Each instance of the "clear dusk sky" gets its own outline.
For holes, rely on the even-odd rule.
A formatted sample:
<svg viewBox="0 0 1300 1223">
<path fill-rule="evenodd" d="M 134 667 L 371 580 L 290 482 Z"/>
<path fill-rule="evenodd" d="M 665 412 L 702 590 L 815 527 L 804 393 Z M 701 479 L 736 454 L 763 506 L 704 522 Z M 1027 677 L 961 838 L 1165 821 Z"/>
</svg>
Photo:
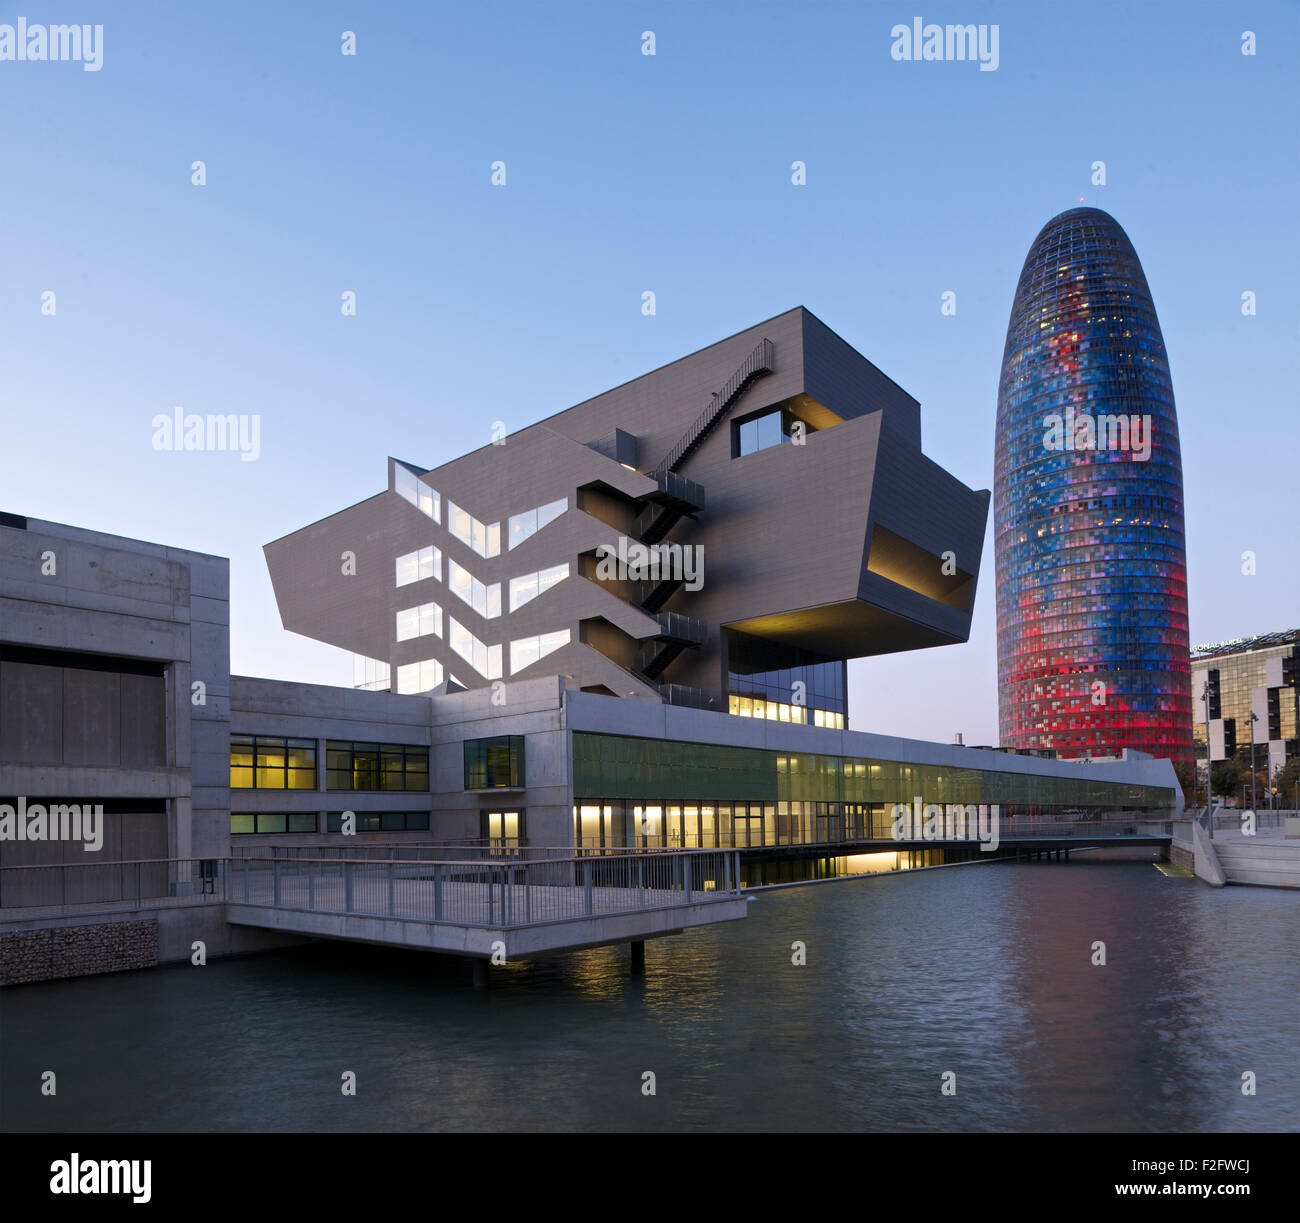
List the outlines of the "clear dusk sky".
<svg viewBox="0 0 1300 1223">
<path fill-rule="evenodd" d="M 1015 282 L 1032 239 L 1051 215 L 1082 202 L 1108 210 L 1127 230 L 1145 267 L 1169 352 L 1184 454 L 1192 640 L 1201 643 L 1300 625 L 1300 5 L 1291 0 L 1227 3 L 871 3 L 139 4 L 63 0 L 0 6 L 0 24 L 103 24 L 103 66 L 0 61 L 0 395 L 4 510 L 231 557 L 232 669 L 241 673 L 350 685 L 351 657 L 281 630 L 260 545 L 381 490 L 390 453 L 432 468 L 486 442 L 493 420 L 517 428 L 802 303 L 921 401 L 925 452 L 972 487 L 991 488 L 998 371 Z M 970 643 L 851 665 L 850 724 L 857 729 L 971 743 L 997 742 L 992 516 Z M 188 412 L 259 414 L 262 456 L 154 451 L 152 418 L 180 406 Z M 999 64 L 893 61 L 891 27 L 923 21 L 998 24 Z M 342 31 L 356 31 L 356 57 L 340 55 Z M 343 291 L 357 293 L 357 316 L 341 315 Z M 506 163 L 507 186 L 491 186 L 492 162 Z M 807 185 L 791 185 L 793 161 L 807 164 Z M 206 163 L 207 185 L 191 185 L 193 161 Z M 656 293 L 657 315 L 641 315 L 643 291 Z M 956 293 L 956 316 L 940 314 L 943 292 Z M 1255 32 L 1257 55 L 1242 55 L 1243 31 Z M 656 55 L 642 55 L 642 31 L 655 32 Z M 1242 293 L 1256 294 L 1257 314 L 1242 316 Z M 1243 551 L 1255 552 L 1256 574 L 1242 575 Z"/>
</svg>

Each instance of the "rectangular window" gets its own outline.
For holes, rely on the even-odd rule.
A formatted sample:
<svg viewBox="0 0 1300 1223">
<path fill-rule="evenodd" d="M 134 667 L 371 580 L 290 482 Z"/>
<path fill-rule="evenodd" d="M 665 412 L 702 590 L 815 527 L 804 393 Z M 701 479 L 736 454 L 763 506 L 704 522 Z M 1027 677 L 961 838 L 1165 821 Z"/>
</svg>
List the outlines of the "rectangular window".
<svg viewBox="0 0 1300 1223">
<path fill-rule="evenodd" d="M 430 659 L 399 666 L 397 670 L 397 692 L 401 694 L 417 694 L 426 692 L 444 682 L 444 673 L 442 665 L 438 660 Z"/>
<path fill-rule="evenodd" d="M 511 673 L 515 674 L 550 653 L 569 643 L 571 638 L 570 630 L 566 629 L 534 637 L 524 638 L 511 641 Z"/>
<path fill-rule="evenodd" d="M 734 426 L 733 457 L 740 457 L 779 445 L 789 438 L 794 418 L 792 414 L 777 408 Z M 807 431 L 812 431 L 805 421 L 802 426 Z"/>
<path fill-rule="evenodd" d="M 441 579 L 441 550 L 431 546 L 395 558 L 395 584 L 399 587 L 421 580 L 432 578 Z"/>
<path fill-rule="evenodd" d="M 509 584 L 509 601 L 511 612 L 527 603 L 569 576 L 569 567 L 567 563 L 532 573 L 522 575 L 511 580 Z"/>
<path fill-rule="evenodd" d="M 430 602 L 416 607 L 400 610 L 396 614 L 396 641 L 402 641 L 425 635 L 433 634 L 441 637 L 443 633 L 442 608 L 436 603 Z"/>
<path fill-rule="evenodd" d="M 327 790 L 342 791 L 364 791 L 427 790 L 429 785 L 428 748 L 423 746 L 342 741 L 327 741 Z"/>
<path fill-rule="evenodd" d="M 464 787 L 467 791 L 495 788 L 521 788 L 524 784 L 524 736 L 504 736 L 464 741 Z"/>
<path fill-rule="evenodd" d="M 311 790 L 316 788 L 316 740 L 265 736 L 230 735 L 230 788 L 235 789 L 300 789 Z"/>
<path fill-rule="evenodd" d="M 567 497 L 510 517 L 508 521 L 508 548 L 513 549 L 523 543 L 535 533 L 567 511 L 568 505 Z"/>
</svg>

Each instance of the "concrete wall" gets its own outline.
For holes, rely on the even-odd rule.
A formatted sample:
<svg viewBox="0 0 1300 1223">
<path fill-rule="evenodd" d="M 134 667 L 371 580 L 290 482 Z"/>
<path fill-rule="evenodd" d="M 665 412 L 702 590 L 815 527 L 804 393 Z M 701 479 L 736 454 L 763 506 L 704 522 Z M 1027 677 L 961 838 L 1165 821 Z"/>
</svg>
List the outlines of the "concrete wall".
<svg viewBox="0 0 1300 1223">
<path fill-rule="evenodd" d="M 435 825 L 453 837 L 480 837 L 481 812 L 500 810 L 526 810 L 526 840 L 533 845 L 572 846 L 572 786 L 568 742 L 563 720 L 564 679 L 550 676 L 504 684 L 497 692 L 498 704 L 493 704 L 492 690 L 476 690 L 434 698 L 433 706 Z M 525 791 L 464 792 L 464 741 L 501 735 L 525 735 Z"/>
<path fill-rule="evenodd" d="M 228 739 L 229 729 L 228 562 L 222 558 L 43 521 L 18 519 L 26 526 L 0 525 L 0 796 L 39 796 L 72 803 L 117 801 L 117 852 L 181 857 L 222 855 L 228 848 Z M 132 800 L 163 800 L 166 805 L 166 837 L 160 844 L 150 820 L 134 819 Z M 199 702 L 191 691 L 195 679 L 206 687 Z"/>
</svg>

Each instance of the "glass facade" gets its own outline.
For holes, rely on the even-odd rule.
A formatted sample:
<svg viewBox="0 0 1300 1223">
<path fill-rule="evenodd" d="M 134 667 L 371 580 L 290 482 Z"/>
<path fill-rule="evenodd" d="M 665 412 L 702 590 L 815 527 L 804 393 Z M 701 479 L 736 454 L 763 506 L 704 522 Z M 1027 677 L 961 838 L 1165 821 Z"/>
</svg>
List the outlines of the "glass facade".
<svg viewBox="0 0 1300 1223">
<path fill-rule="evenodd" d="M 732 630 L 726 630 L 728 681 L 728 709 L 732 714 L 843 729 L 846 725 L 846 698 L 845 665 L 843 660 L 829 659 L 811 652 Z"/>
<path fill-rule="evenodd" d="M 774 819 L 782 802 L 831 803 L 845 815 L 845 807 L 910 803 L 919 796 L 926 804 L 998 804 L 1005 808 L 1072 808 L 1166 809 L 1176 802 L 1172 788 L 891 761 L 599 734 L 574 731 L 572 748 L 574 792 L 578 803 L 620 799 L 645 805 L 681 802 L 691 795 L 714 802 L 774 804 Z"/>
<path fill-rule="evenodd" d="M 1078 207 L 1053 218 L 1036 237 L 1021 271 L 1008 328 L 999 390 L 995 458 L 995 524 L 1000 742 L 1006 748 L 1054 748 L 1061 757 L 1107 756 L 1131 748 L 1184 763 L 1191 760 L 1192 730 L 1182 481 L 1178 429 L 1168 363 L 1154 304 L 1135 250 L 1121 227 L 1104 211 Z"/>
</svg>

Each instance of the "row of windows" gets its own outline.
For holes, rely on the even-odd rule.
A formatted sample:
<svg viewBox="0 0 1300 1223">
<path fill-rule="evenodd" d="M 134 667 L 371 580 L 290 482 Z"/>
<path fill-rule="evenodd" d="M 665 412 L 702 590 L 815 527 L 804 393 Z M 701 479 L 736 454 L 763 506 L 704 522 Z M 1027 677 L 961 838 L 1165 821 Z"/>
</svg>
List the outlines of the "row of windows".
<svg viewBox="0 0 1300 1223">
<path fill-rule="evenodd" d="M 248 835 L 318 833 L 318 813 L 232 813 L 230 817 L 230 831 L 232 835 Z M 428 831 L 429 812 L 363 812 L 352 814 L 351 828 L 355 832 Z M 327 832 L 342 832 L 345 812 L 329 812 L 326 816 Z"/>
<path fill-rule="evenodd" d="M 328 740 L 326 746 L 326 789 L 342 791 L 420 791 L 429 789 L 429 761 L 428 748 L 423 746 Z"/>
<path fill-rule="evenodd" d="M 448 617 L 449 626 L 448 641 L 451 648 L 485 678 L 493 680 L 502 678 L 503 648 L 501 644 L 487 645 L 454 617 Z M 510 644 L 510 673 L 514 674 L 570 642 L 571 630 L 558 631 L 514 640 Z M 441 663 L 433 658 L 398 666 L 397 672 L 397 691 L 406 695 L 426 692 L 444 682 L 445 673 Z M 432 632 L 442 637 L 442 613 L 435 603 L 398 613 L 398 641 Z"/>
<path fill-rule="evenodd" d="M 729 713 L 743 717 L 751 717 L 784 722 L 803 723 L 829 728 L 843 729 L 845 725 L 844 714 L 840 712 L 736 695 L 729 696 Z"/>
<path fill-rule="evenodd" d="M 895 827 L 892 805 L 811 801 L 737 802 L 683 801 L 641 805 L 626 800 L 600 801 L 579 799 L 574 808 L 574 845 L 579 848 L 622 847 L 681 849 L 842 843 L 857 840 L 893 840 Z M 952 839 L 974 839 L 980 827 L 989 828 L 987 809 L 973 817 L 946 811 L 939 817 L 942 836 Z"/>
<path fill-rule="evenodd" d="M 576 794 L 655 802 L 693 791 L 722 799 L 757 800 L 813 800 L 867 802 L 908 802 L 920 794 L 926 802 L 1165 808 L 1173 802 L 1173 789 L 1101 780 L 1002 772 L 996 769 L 931 765 L 806 753 L 775 752 L 764 749 L 572 732 L 573 785 Z"/>
<path fill-rule="evenodd" d="M 315 740 L 268 736 L 230 735 L 230 788 L 293 789 L 312 790 L 316 788 L 317 745 Z"/>
<path fill-rule="evenodd" d="M 500 523 L 483 523 L 454 502 L 448 501 L 447 527 L 450 532 L 485 559 L 499 556 L 501 538 Z M 567 497 L 557 500 L 510 517 L 508 521 L 508 548 L 513 549 L 568 510 Z M 397 493 L 435 521 L 442 523 L 440 495 L 402 464 L 395 464 L 394 488 Z"/>
</svg>

